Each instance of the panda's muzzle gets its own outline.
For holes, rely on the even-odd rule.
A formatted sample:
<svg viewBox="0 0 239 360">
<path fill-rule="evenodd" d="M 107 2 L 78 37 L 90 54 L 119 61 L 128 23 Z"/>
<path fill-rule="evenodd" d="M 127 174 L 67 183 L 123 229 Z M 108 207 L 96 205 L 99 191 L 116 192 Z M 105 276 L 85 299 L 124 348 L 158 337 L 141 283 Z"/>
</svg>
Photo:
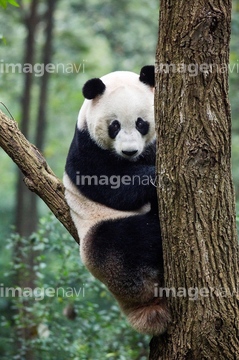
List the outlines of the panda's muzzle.
<svg viewBox="0 0 239 360">
<path fill-rule="evenodd" d="M 122 150 L 122 153 L 125 155 L 130 157 L 135 155 L 138 151 L 139 150 L 125 151 Z"/>
</svg>

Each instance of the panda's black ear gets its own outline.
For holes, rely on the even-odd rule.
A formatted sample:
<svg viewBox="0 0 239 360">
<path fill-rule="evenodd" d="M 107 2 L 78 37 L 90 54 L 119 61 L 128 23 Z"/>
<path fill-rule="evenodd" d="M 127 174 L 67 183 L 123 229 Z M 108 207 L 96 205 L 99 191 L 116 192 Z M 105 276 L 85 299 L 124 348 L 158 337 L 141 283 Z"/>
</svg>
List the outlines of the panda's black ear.
<svg viewBox="0 0 239 360">
<path fill-rule="evenodd" d="M 139 78 L 141 82 L 145 83 L 145 84 L 150 86 L 153 87 L 155 86 L 155 75 L 154 66 L 152 65 L 147 65 L 143 67 L 140 72 L 140 76 Z"/>
<path fill-rule="evenodd" d="M 94 78 L 89 80 L 88 80 L 83 87 L 82 92 L 85 98 L 90 100 L 95 98 L 99 95 L 102 95 L 104 92 L 106 87 L 105 85 L 100 78 Z"/>
</svg>

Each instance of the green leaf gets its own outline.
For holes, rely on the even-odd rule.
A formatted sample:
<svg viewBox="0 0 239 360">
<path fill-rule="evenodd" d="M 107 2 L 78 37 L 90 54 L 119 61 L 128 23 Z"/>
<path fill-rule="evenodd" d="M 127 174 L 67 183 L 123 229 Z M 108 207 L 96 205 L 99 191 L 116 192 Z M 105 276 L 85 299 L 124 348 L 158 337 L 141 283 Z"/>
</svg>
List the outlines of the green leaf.
<svg viewBox="0 0 239 360">
<path fill-rule="evenodd" d="M 10 4 L 16 7 L 19 7 L 19 4 L 14 0 L 0 0 L 0 6 L 4 8 L 5 10 L 7 6 L 9 4 Z"/>
<path fill-rule="evenodd" d="M 0 6 L 1 6 L 5 9 L 7 6 L 7 0 L 0 0 Z"/>
<path fill-rule="evenodd" d="M 8 3 L 16 7 L 19 7 L 19 4 L 14 0 L 7 0 Z"/>
</svg>

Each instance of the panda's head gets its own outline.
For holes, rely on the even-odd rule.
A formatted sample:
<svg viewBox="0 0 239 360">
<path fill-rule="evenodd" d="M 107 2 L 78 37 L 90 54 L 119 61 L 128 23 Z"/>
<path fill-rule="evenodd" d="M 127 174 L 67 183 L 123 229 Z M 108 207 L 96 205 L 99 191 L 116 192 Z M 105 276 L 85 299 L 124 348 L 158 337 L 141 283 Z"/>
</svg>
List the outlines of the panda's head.
<svg viewBox="0 0 239 360">
<path fill-rule="evenodd" d="M 83 94 L 86 99 L 79 114 L 77 126 L 79 130 L 87 129 L 92 139 L 96 142 L 99 147 L 112 151 L 119 156 L 134 161 L 141 155 L 146 147 L 155 140 L 154 106 L 154 66 L 146 66 L 141 69 L 140 76 L 134 73 L 126 71 L 119 71 L 111 73 L 100 78 L 95 78 L 87 81 L 83 88 Z"/>
</svg>

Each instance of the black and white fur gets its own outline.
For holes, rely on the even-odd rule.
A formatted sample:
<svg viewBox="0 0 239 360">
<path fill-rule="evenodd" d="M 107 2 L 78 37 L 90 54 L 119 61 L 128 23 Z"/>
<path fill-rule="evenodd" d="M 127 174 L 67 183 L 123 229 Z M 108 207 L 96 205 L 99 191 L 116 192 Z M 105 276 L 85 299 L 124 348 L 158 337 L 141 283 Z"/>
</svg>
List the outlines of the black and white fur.
<svg viewBox="0 0 239 360">
<path fill-rule="evenodd" d="M 64 177 L 65 195 L 80 238 L 80 249 L 82 260 L 91 273 L 105 284 L 114 296 L 133 327 L 140 332 L 156 335 L 164 332 L 170 319 L 165 300 L 154 296 L 155 284 L 163 285 L 163 268 L 162 245 L 158 213 L 156 188 L 153 183 L 155 176 L 155 136 L 154 113 L 154 70 L 153 66 L 146 66 L 141 69 L 140 76 L 132 72 L 120 71 L 111 73 L 103 77 L 89 80 L 83 87 L 83 93 L 86 99 L 80 111 L 76 128 L 67 159 Z M 106 180 L 113 176 L 118 179 L 129 179 L 125 182 L 121 180 L 117 187 L 106 181 L 100 184 L 92 179 L 99 179 L 103 176 Z M 80 179 L 87 174 L 92 180 L 81 183 Z"/>
</svg>

